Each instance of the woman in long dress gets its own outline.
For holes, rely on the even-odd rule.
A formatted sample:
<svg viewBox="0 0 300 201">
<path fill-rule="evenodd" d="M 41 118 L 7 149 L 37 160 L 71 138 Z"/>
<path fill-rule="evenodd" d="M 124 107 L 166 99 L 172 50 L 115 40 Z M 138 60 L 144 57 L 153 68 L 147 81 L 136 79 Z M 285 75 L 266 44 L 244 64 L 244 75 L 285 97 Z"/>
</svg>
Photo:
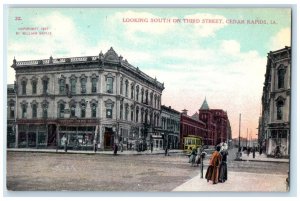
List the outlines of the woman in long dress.
<svg viewBox="0 0 300 201">
<path fill-rule="evenodd" d="M 222 158 L 219 172 L 219 182 L 223 183 L 224 182 L 227 180 L 227 157 L 228 155 L 227 146 L 224 142 L 221 148 L 221 152 L 220 153 Z"/>
<path fill-rule="evenodd" d="M 221 161 L 221 156 L 219 152 L 220 150 L 220 146 L 217 146 L 215 151 L 213 153 L 210 160 L 208 169 L 207 170 L 205 177 L 207 180 L 208 183 L 210 180 L 214 183 L 212 184 L 217 184 L 219 179 L 219 168 Z"/>
</svg>

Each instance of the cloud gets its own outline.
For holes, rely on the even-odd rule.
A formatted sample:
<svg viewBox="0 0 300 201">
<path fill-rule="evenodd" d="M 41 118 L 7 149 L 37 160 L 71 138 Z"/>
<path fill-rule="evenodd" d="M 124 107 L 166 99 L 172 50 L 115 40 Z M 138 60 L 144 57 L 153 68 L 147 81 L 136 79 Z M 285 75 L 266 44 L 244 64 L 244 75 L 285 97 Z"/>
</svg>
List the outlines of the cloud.
<svg viewBox="0 0 300 201">
<path fill-rule="evenodd" d="M 237 41 L 233 40 L 226 40 L 224 41 L 223 41 L 220 47 L 220 48 L 225 54 L 234 55 L 238 54 L 240 51 L 240 45 Z"/>
<path fill-rule="evenodd" d="M 280 49 L 284 48 L 286 46 L 291 46 L 291 29 L 289 28 L 283 28 L 285 29 L 281 29 L 275 36 L 271 37 L 270 42 L 270 50 L 274 51 Z"/>
</svg>

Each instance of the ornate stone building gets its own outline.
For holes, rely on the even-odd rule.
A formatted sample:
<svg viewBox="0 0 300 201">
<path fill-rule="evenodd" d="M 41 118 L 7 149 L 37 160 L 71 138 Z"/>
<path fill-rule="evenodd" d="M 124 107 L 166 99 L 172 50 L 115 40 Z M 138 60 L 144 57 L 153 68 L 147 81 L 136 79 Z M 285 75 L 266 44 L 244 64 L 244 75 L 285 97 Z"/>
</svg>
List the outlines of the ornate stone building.
<svg viewBox="0 0 300 201">
<path fill-rule="evenodd" d="M 291 47 L 286 47 L 276 51 L 271 51 L 268 55 L 262 99 L 262 115 L 259 121 L 259 142 L 261 146 L 265 148 L 266 153 L 269 155 L 274 155 L 275 149 L 278 145 L 283 156 L 289 156 L 290 132 L 290 121 L 291 101 L 290 97 L 291 89 L 291 76 L 290 72 L 291 68 Z"/>
<path fill-rule="evenodd" d="M 14 147 L 15 147 L 15 117 L 16 119 L 15 112 L 15 107 L 16 97 L 15 88 L 14 84 L 9 84 L 7 87 L 7 147 L 11 148 Z"/>
<path fill-rule="evenodd" d="M 161 110 L 161 96 L 165 85 L 145 74 L 137 67 L 130 64 L 110 48 L 105 54 L 101 53 L 97 56 L 63 58 L 51 59 L 28 61 L 13 61 L 13 67 L 16 73 L 16 147 L 51 147 L 62 146 L 62 138 L 66 136 L 69 148 L 78 149 L 90 149 L 96 143 L 100 149 L 111 149 L 114 143 L 122 145 L 124 149 L 129 148 L 134 149 L 140 142 L 149 145 L 151 133 L 154 127 L 160 126 Z"/>
</svg>

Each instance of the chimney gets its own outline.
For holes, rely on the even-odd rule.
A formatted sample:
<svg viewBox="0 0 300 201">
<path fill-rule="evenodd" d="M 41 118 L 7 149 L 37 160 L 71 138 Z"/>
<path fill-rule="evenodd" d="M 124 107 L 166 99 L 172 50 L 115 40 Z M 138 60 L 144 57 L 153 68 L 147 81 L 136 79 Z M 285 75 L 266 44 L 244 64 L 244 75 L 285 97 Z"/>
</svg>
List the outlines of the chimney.
<svg viewBox="0 0 300 201">
<path fill-rule="evenodd" d="M 189 110 L 184 109 L 183 111 L 182 109 L 182 114 L 187 115 L 187 111 Z"/>
</svg>

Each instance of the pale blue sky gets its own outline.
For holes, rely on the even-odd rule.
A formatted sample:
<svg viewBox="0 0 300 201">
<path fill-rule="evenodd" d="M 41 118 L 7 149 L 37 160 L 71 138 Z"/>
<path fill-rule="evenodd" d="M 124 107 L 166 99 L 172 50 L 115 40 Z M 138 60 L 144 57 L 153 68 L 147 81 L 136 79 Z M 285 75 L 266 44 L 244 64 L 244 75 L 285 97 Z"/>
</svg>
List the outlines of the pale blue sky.
<svg viewBox="0 0 300 201">
<path fill-rule="evenodd" d="M 111 46 L 134 66 L 138 66 L 144 72 L 164 83 L 166 88 L 163 93 L 162 103 L 178 110 L 188 109 L 190 116 L 199 109 L 206 95 L 209 106 L 213 108 L 226 110 L 231 121 L 234 136 L 236 135 L 238 126 L 238 116 L 240 112 L 244 121 L 244 130 L 248 129 L 255 136 L 260 110 L 260 103 L 268 51 L 282 49 L 285 45 L 290 46 L 291 20 L 291 9 L 274 9 L 260 8 L 232 9 L 228 8 L 224 9 L 175 8 L 171 9 L 151 8 L 140 9 L 122 8 L 34 8 L 10 8 L 8 23 L 8 63 L 11 64 L 14 56 L 19 60 L 45 59 L 51 57 L 70 57 L 94 55 L 98 55 L 101 50 L 105 53 Z M 223 19 L 223 24 L 145 23 L 123 23 L 122 18 L 164 18 Z M 48 27 L 52 34 L 51 36 L 31 36 L 15 35 L 20 27 Z M 265 20 L 270 24 L 226 24 L 227 19 L 238 20 Z M 13 70 L 9 68 L 8 83 L 13 83 L 14 79 Z M 16 21 L 14 17 L 21 17 L 21 21 Z M 276 24 L 269 23 L 274 20 Z"/>
</svg>

